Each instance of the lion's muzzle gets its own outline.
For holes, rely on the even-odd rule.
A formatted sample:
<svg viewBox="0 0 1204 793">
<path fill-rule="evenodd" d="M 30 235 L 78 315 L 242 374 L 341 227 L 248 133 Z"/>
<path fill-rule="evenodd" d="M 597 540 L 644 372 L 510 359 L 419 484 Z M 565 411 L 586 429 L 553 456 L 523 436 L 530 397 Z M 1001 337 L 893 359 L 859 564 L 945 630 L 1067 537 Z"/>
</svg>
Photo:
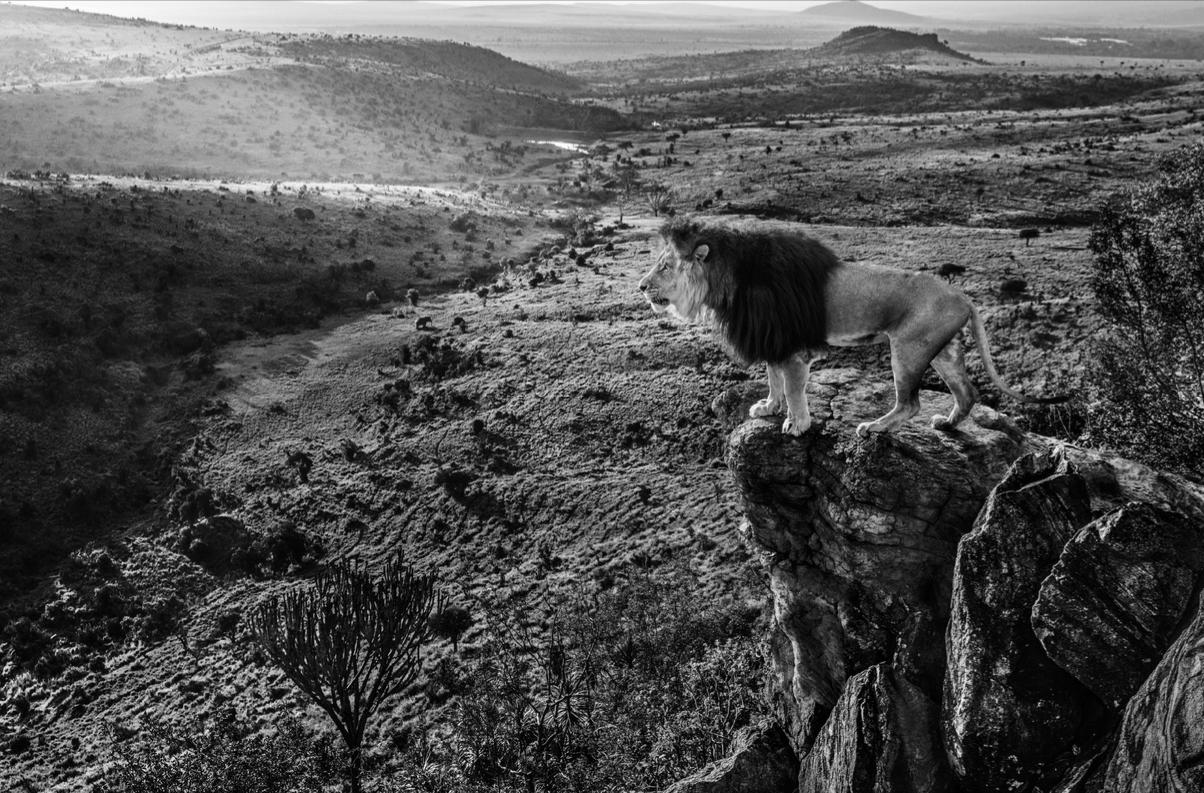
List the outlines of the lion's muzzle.
<svg viewBox="0 0 1204 793">
<path fill-rule="evenodd" d="M 647 283 L 641 283 L 639 287 L 653 312 L 657 314 L 662 314 L 667 312 L 671 303 L 669 299 L 659 294 L 657 290 L 649 287 Z"/>
</svg>

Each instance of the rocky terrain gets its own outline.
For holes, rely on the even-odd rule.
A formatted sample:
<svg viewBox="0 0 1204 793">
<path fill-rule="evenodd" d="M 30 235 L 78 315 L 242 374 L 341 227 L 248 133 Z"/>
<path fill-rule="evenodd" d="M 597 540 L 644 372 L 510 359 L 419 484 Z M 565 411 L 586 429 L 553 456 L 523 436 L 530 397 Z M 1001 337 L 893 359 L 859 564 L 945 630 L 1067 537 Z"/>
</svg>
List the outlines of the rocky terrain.
<svg viewBox="0 0 1204 793">
<path fill-rule="evenodd" d="M 370 770 L 379 785 L 402 784 L 416 749 L 453 729 L 468 673 L 493 650 L 503 627 L 549 640 L 571 604 L 598 603 L 653 582 L 678 581 L 678 601 L 652 604 L 681 622 L 719 607 L 735 654 L 768 635 L 764 680 L 739 680 L 745 698 L 701 756 L 718 764 L 678 760 L 679 790 L 1192 790 L 1199 786 L 1196 664 L 1202 495 L 1198 486 L 1108 453 L 1106 438 L 1085 436 L 1094 339 L 1103 328 L 1090 283 L 1089 227 L 1109 197 L 1152 176 L 1159 157 L 1198 135 L 1199 68 L 1181 63 L 1004 66 L 968 61 L 933 37 L 861 28 L 815 50 L 722 54 L 680 62 L 577 63 L 551 73 L 466 45 L 347 36 L 245 36 L 6 8 L 35 42 L 62 21 L 89 46 L 76 62 L 39 43 L 4 66 L 0 136 L 11 140 L 0 199 L 0 780 L 15 790 L 87 790 L 159 727 L 235 711 L 266 729 L 293 714 L 320 730 L 322 715 L 255 650 L 241 619 L 259 600 L 303 583 L 328 559 L 408 560 L 437 574 L 448 599 L 474 616 L 464 636 L 431 644 L 423 680 L 388 705 L 370 729 Z M 707 329 L 653 316 L 634 285 L 653 260 L 665 211 L 787 218 L 849 260 L 933 272 L 964 290 L 982 310 L 1002 376 L 1022 392 L 1070 395 L 1066 405 L 1038 409 L 1001 401 L 969 354 L 984 402 L 957 434 L 937 434 L 918 418 L 892 438 L 856 439 L 851 428 L 891 402 L 886 347 L 834 351 L 810 387 L 817 426 L 797 440 L 746 414 L 763 389 L 763 371 L 736 364 Z M 930 391 L 921 417 L 947 409 L 947 395 Z M 642 788 L 674 781 L 647 773 Z"/>
<path fill-rule="evenodd" d="M 822 372 L 811 394 L 821 425 L 797 441 L 783 437 L 774 422 L 748 421 L 731 434 L 728 459 L 747 517 L 742 529 L 766 554 L 775 617 L 769 689 L 781 723 L 801 761 L 798 790 L 1008 791 L 1020 788 L 1063 791 L 1196 790 L 1201 785 L 1198 664 L 1200 568 L 1204 488 L 1120 458 L 1022 432 L 1007 417 L 981 407 L 959 433 L 945 436 L 912 425 L 890 438 L 857 439 L 851 428 L 874 413 L 887 394 L 853 369 Z M 940 413 L 948 399 L 943 396 L 925 404 Z M 732 398 L 733 410 L 748 400 Z"/>
</svg>

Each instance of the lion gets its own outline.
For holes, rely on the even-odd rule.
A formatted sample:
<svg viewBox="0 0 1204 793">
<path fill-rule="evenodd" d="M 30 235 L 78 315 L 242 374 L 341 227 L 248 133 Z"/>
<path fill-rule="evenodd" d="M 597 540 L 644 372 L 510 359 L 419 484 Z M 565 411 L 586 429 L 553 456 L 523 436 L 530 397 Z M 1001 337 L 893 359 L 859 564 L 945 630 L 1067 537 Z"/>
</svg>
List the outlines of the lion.
<svg viewBox="0 0 1204 793">
<path fill-rule="evenodd" d="M 990 355 L 987 336 L 980 313 L 964 294 L 933 276 L 874 265 L 841 262 L 829 248 L 785 223 L 744 220 L 722 222 L 685 217 L 668 220 L 659 232 L 666 245 L 654 265 L 638 284 L 655 313 L 712 321 L 737 357 L 747 363 L 766 362 L 770 394 L 750 407 L 751 417 L 767 417 L 787 411 L 781 431 L 798 437 L 812 424 L 805 391 L 812 362 L 823 357 L 824 346 L 853 346 L 889 342 L 896 399 L 894 407 L 879 419 L 857 425 L 857 434 L 890 433 L 920 412 L 918 394 L 923 373 L 930 364 L 951 390 L 955 404 L 948 416 L 934 415 L 930 424 L 939 431 L 953 431 L 969 414 L 979 395 L 968 374 L 959 335 L 969 322 L 988 377 L 1006 396 L 1024 403 L 1064 402 L 1064 397 L 1030 398 L 1008 387 L 998 375 Z"/>
</svg>

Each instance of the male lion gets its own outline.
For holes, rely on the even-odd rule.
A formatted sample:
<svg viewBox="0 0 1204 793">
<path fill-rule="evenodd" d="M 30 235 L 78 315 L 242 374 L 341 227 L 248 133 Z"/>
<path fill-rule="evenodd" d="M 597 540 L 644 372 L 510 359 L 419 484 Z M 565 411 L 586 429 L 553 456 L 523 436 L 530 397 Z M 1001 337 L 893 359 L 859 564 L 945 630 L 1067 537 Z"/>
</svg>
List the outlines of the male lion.
<svg viewBox="0 0 1204 793">
<path fill-rule="evenodd" d="M 738 356 L 749 363 L 765 361 L 768 369 L 769 395 L 749 408 L 751 417 L 774 416 L 787 404 L 783 432 L 800 436 L 812 424 L 805 393 L 811 362 L 820 357 L 823 345 L 852 346 L 890 341 L 896 398 L 895 408 L 879 419 L 857 425 L 857 434 L 893 431 L 920 411 L 918 393 L 923 372 L 930 364 L 947 384 L 956 402 L 951 414 L 932 418 L 932 427 L 950 432 L 968 415 L 978 396 L 966 369 L 958 333 L 969 321 L 988 376 L 1005 395 L 1022 402 L 1051 402 L 1060 400 L 1025 397 L 1004 384 L 994 368 L 981 316 L 966 296 L 933 276 L 870 265 L 841 263 L 829 249 L 786 224 L 743 220 L 722 223 L 703 219 L 679 218 L 668 221 L 660 231 L 666 245 L 653 268 L 639 283 L 655 313 L 671 311 L 681 317 L 711 319 Z"/>
</svg>

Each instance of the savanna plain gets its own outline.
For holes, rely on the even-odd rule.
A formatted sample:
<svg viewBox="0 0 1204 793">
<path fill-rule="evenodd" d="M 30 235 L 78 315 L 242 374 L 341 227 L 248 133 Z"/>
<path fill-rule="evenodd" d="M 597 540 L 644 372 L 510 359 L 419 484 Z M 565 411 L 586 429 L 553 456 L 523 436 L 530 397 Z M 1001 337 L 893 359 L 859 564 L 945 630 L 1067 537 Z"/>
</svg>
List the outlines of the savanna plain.
<svg viewBox="0 0 1204 793">
<path fill-rule="evenodd" d="M 1092 232 L 1110 202 L 1156 179 L 1166 156 L 1186 158 L 1204 123 L 1204 68 L 1199 31 L 906 32 L 878 24 L 818 29 L 796 20 L 798 44 L 678 55 L 627 41 L 622 60 L 514 59 L 473 43 L 351 34 L 243 33 L 0 4 L 0 755 L 0 780 L 8 790 L 154 790 L 172 778 L 170 758 L 190 757 L 188 790 L 336 790 L 354 764 L 355 790 L 659 790 L 732 753 L 747 730 L 766 721 L 764 645 L 774 619 L 760 554 L 743 535 L 741 502 L 725 463 L 729 436 L 764 390 L 764 371 L 733 359 L 709 328 L 653 314 L 636 286 L 662 246 L 655 230 L 673 213 L 789 220 L 848 260 L 929 272 L 965 291 L 982 311 L 1002 376 L 1024 393 L 1070 395 L 1057 406 L 1018 405 L 1000 397 L 969 352 L 983 400 L 1028 432 L 1167 462 L 1098 422 L 1098 340 L 1110 330 L 1093 286 Z M 252 618 L 265 601 L 305 590 L 320 571 L 350 560 L 374 576 L 401 565 L 433 578 L 437 595 L 413 678 L 373 712 L 354 761 L 327 716 L 266 654 Z M 864 380 L 890 382 L 887 347 L 832 351 L 819 368 L 854 368 Z M 1057 34 L 1086 36 L 1088 44 L 1051 45 Z"/>
</svg>

